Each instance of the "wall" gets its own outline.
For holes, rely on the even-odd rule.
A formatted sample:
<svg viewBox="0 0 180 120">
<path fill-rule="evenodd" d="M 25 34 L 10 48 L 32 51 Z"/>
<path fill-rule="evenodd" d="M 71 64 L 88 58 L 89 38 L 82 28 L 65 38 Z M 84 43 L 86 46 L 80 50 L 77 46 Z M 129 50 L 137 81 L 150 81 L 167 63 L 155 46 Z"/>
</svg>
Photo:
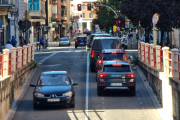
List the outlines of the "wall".
<svg viewBox="0 0 180 120">
<path fill-rule="evenodd" d="M 6 115 L 12 104 L 12 103 L 16 97 L 24 82 L 27 77 L 32 69 L 34 65 L 35 61 L 33 61 L 24 66 L 20 69 L 17 69 L 16 72 L 12 72 L 8 77 L 4 78 L 4 81 L 0 80 L 0 120 L 3 120 Z"/>
</svg>

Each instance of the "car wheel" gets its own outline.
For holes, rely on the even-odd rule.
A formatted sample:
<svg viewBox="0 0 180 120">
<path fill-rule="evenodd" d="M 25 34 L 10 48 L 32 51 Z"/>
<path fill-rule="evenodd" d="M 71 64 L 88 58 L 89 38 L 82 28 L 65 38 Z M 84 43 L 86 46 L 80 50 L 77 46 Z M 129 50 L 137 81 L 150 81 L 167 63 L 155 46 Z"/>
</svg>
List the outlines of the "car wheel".
<svg viewBox="0 0 180 120">
<path fill-rule="evenodd" d="M 74 108 L 75 106 L 75 97 L 72 104 L 70 104 L 70 108 Z"/>
<path fill-rule="evenodd" d="M 130 94 L 131 96 L 135 96 L 136 94 L 136 92 L 135 87 L 132 89 L 130 89 Z"/>
<path fill-rule="evenodd" d="M 102 96 L 103 95 L 103 91 L 97 88 L 97 94 L 98 96 Z"/>
<path fill-rule="evenodd" d="M 39 105 L 38 105 L 34 103 L 33 104 L 33 108 L 35 109 L 39 109 Z"/>
</svg>

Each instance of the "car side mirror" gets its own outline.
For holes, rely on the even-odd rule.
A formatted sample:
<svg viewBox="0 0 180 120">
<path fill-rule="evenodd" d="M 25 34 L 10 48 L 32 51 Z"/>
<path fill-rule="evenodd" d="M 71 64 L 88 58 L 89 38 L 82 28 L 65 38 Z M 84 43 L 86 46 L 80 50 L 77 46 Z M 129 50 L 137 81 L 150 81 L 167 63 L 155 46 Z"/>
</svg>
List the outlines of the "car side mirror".
<svg viewBox="0 0 180 120">
<path fill-rule="evenodd" d="M 96 66 L 95 69 L 98 70 L 99 70 L 99 67 Z"/>
<path fill-rule="evenodd" d="M 36 87 L 36 85 L 34 84 L 30 84 L 30 87 Z"/>
<path fill-rule="evenodd" d="M 130 55 L 128 59 L 132 59 L 132 55 L 131 57 Z"/>
<path fill-rule="evenodd" d="M 75 82 L 72 84 L 73 86 L 78 85 L 78 84 L 79 83 Z"/>
</svg>

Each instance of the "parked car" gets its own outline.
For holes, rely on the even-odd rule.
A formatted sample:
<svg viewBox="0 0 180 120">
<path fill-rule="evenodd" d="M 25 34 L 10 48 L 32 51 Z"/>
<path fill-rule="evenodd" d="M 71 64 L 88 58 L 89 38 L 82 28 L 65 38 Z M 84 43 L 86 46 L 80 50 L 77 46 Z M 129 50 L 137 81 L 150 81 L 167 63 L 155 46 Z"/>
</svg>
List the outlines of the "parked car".
<svg viewBox="0 0 180 120">
<path fill-rule="evenodd" d="M 70 46 L 71 44 L 70 40 L 66 37 L 62 37 L 64 38 L 61 38 L 59 42 L 59 46 L 66 46 L 64 45 L 68 46 L 66 45 Z"/>
</svg>

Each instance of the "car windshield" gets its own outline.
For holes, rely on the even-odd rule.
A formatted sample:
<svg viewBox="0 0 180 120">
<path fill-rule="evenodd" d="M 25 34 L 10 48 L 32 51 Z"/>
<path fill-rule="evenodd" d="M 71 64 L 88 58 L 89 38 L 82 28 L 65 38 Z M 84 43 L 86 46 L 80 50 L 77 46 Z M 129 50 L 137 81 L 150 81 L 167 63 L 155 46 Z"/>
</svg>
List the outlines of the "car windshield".
<svg viewBox="0 0 180 120">
<path fill-rule="evenodd" d="M 60 40 L 62 41 L 68 41 L 68 39 L 67 38 L 63 38 L 63 39 Z"/>
<path fill-rule="evenodd" d="M 112 37 L 109 35 L 96 35 L 96 37 Z"/>
<path fill-rule="evenodd" d="M 120 60 L 125 61 L 126 59 L 125 54 L 123 53 L 118 53 L 114 54 L 110 53 L 104 53 L 102 57 L 102 60 Z"/>
<path fill-rule="evenodd" d="M 111 65 L 109 66 L 105 66 L 103 69 L 104 72 L 131 72 L 130 66 L 127 65 L 117 66 L 116 67 Z"/>
<path fill-rule="evenodd" d="M 38 82 L 38 86 L 57 86 L 66 85 L 70 85 L 70 81 L 67 76 L 68 75 L 45 75 L 41 76 Z"/>
<path fill-rule="evenodd" d="M 77 40 L 86 40 L 86 37 L 77 37 Z"/>
</svg>

